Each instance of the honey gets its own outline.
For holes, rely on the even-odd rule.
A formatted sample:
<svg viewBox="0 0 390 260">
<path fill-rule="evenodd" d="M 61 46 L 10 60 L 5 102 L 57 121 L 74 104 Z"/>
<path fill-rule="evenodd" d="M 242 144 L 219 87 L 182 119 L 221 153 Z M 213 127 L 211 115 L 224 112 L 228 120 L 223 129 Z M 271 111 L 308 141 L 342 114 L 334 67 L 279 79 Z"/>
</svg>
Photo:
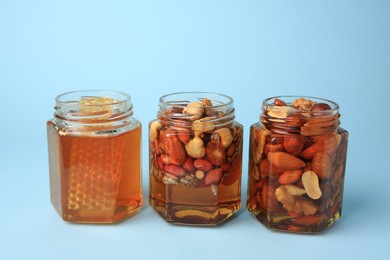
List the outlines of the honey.
<svg viewBox="0 0 390 260">
<path fill-rule="evenodd" d="M 136 212 L 142 205 L 140 149 L 141 151 L 141 124 L 132 117 L 130 101 L 121 102 L 111 98 L 87 95 L 82 93 L 84 95 L 65 101 L 57 101 L 55 118 L 47 122 L 48 136 L 51 197 L 52 203 L 64 220 L 74 222 L 105 223 L 112 223 L 129 216 Z M 110 93 L 101 93 L 122 96 L 116 92 Z M 77 94 L 71 93 L 72 97 Z"/>
</svg>

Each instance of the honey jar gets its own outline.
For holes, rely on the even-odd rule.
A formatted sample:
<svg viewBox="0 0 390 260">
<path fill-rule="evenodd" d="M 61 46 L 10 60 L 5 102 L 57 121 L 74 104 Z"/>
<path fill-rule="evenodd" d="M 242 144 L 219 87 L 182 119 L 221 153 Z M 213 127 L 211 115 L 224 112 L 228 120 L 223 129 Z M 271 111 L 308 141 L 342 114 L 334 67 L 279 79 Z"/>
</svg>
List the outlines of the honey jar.
<svg viewBox="0 0 390 260">
<path fill-rule="evenodd" d="M 260 121 L 252 125 L 250 131 L 249 172 L 247 202 L 247 209 L 261 222 L 269 228 L 284 231 L 302 233 L 319 233 L 336 222 L 341 216 L 344 180 L 347 152 L 348 132 L 340 127 L 340 121 L 339 106 L 334 102 L 325 99 L 310 97 L 286 96 L 279 96 L 263 100 Z"/>
<path fill-rule="evenodd" d="M 230 218 L 240 207 L 243 127 L 235 119 L 233 102 L 232 98 L 221 94 L 202 92 L 188 92 L 164 95 L 160 99 L 157 119 L 149 123 L 149 160 L 150 205 L 162 218 L 171 223 L 187 225 L 214 226 Z"/>
<path fill-rule="evenodd" d="M 142 206 L 141 173 L 141 123 L 133 117 L 133 108 L 130 97 L 124 93 L 113 91 L 76 91 L 59 95 L 56 99 L 54 118 L 47 122 L 48 149 L 49 154 L 50 190 L 51 203 L 65 221 L 92 223 L 112 223 L 123 219 L 135 213 Z"/>
</svg>

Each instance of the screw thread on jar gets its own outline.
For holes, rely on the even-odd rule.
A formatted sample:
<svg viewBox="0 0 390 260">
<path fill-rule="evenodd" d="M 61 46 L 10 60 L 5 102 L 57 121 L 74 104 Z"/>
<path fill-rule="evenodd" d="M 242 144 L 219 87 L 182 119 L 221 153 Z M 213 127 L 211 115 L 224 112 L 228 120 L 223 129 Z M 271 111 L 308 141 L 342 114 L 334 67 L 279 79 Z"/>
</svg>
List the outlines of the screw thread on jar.
<svg viewBox="0 0 390 260">
<path fill-rule="evenodd" d="M 130 96 L 121 92 L 113 91 L 106 91 L 93 90 L 89 91 L 77 91 L 65 93 L 56 98 L 56 103 L 54 117 L 55 122 L 59 125 L 62 126 L 70 131 L 74 130 L 78 132 L 88 132 L 92 130 L 100 131 L 104 131 L 104 129 L 109 129 L 112 131 L 118 131 L 118 129 L 128 130 L 127 128 L 131 123 L 133 119 L 133 107 Z"/>
<path fill-rule="evenodd" d="M 263 101 L 262 106 L 262 112 L 260 116 L 260 121 L 269 131 L 279 134 L 301 134 L 305 136 L 309 136 L 320 135 L 328 133 L 335 133 L 339 127 L 340 121 L 339 106 L 334 102 L 324 99 L 312 97 L 304 97 L 298 98 L 295 96 L 278 96 L 269 98 Z M 282 104 L 275 102 L 275 100 L 279 100 L 284 99 Z"/>
<path fill-rule="evenodd" d="M 164 125 L 168 125 L 174 129 L 178 130 L 191 128 L 193 122 L 197 120 L 212 124 L 215 128 L 224 127 L 232 123 L 235 118 L 233 100 L 229 97 L 221 94 L 206 92 L 182 92 L 180 93 L 169 94 L 161 97 L 159 101 L 159 110 L 157 116 L 158 120 Z"/>
</svg>

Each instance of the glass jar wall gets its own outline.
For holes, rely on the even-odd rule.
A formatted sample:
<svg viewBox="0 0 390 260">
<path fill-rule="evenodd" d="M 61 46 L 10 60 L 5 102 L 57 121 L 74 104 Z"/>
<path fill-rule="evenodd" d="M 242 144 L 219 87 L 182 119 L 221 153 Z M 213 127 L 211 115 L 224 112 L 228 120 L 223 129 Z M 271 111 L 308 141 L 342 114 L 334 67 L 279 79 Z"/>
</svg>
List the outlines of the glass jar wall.
<svg viewBox="0 0 390 260">
<path fill-rule="evenodd" d="M 171 94 L 161 97 L 159 105 L 158 118 L 149 124 L 149 151 L 150 159 L 149 163 L 150 171 L 149 181 L 150 185 L 150 204 L 166 221 L 179 224 L 192 225 L 216 225 L 231 217 L 240 207 L 243 127 L 235 119 L 233 101 L 229 96 L 213 93 L 190 92 Z"/>
<path fill-rule="evenodd" d="M 63 94 L 57 97 L 54 118 L 47 122 L 51 200 L 52 204 L 64 220 L 72 222 L 103 223 L 112 223 L 129 216 L 137 211 L 142 206 L 141 173 L 141 124 L 133 116 L 132 104 L 129 96 L 123 93 L 112 91 L 77 91 Z"/>
<path fill-rule="evenodd" d="M 341 217 L 344 178 L 346 162 L 348 138 L 348 132 L 339 126 L 339 108 L 337 104 L 331 101 L 318 98 L 306 97 L 282 96 L 267 99 L 263 102 L 260 122 L 253 124 L 250 130 L 249 172 L 247 202 L 247 208 L 258 220 L 271 229 L 293 232 L 308 233 L 314 233 L 319 232 L 331 225 Z"/>
</svg>

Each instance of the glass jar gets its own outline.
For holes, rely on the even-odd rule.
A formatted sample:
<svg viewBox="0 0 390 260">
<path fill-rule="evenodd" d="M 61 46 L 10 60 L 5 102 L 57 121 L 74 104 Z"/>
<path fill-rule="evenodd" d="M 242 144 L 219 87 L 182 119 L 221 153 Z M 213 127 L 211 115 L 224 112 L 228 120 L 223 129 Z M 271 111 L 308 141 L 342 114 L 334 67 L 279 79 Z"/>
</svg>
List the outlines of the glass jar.
<svg viewBox="0 0 390 260">
<path fill-rule="evenodd" d="M 112 91 L 76 91 L 59 95 L 56 99 L 54 118 L 47 122 L 51 200 L 52 204 L 64 220 L 72 222 L 101 223 L 111 223 L 122 219 L 136 212 L 142 206 L 141 173 L 141 123 L 133 117 L 133 107 L 129 96 L 123 93 Z"/>
<path fill-rule="evenodd" d="M 240 207 L 243 127 L 235 119 L 233 103 L 232 98 L 221 94 L 200 92 L 189 92 L 165 95 L 160 98 L 159 109 L 157 119 L 150 122 L 149 128 L 150 182 L 150 204 L 166 221 L 178 224 L 211 226 L 216 225 L 231 217 Z"/>
<path fill-rule="evenodd" d="M 332 101 L 311 97 L 280 96 L 269 98 L 263 101 L 260 122 L 253 124 L 250 130 L 249 172 L 247 202 L 247 209 L 261 222 L 270 229 L 302 233 L 316 233 L 322 231 L 340 218 L 341 214 L 348 139 L 348 132 L 340 127 L 339 116 L 339 106 Z"/>
</svg>

